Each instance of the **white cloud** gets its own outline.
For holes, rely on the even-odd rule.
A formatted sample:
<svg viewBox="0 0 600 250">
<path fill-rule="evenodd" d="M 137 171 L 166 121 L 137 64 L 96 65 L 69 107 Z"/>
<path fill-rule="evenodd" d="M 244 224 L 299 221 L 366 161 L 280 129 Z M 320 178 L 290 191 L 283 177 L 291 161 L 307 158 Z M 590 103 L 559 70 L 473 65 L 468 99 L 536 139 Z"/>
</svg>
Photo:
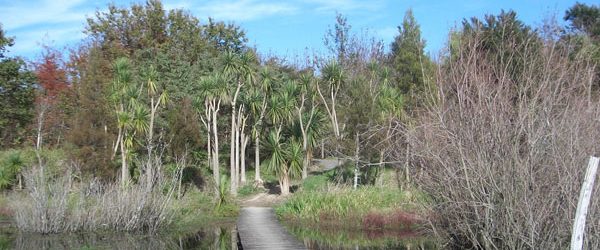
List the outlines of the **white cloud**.
<svg viewBox="0 0 600 250">
<path fill-rule="evenodd" d="M 238 0 L 236 1 L 214 1 L 194 7 L 192 11 L 197 13 L 199 17 L 212 17 L 218 20 L 233 21 L 247 21 L 276 15 L 293 14 L 297 9 L 297 7 L 285 2 L 275 2 L 252 0 Z"/>
<path fill-rule="evenodd" d="M 58 47 L 62 47 L 68 43 L 77 41 L 84 37 L 82 33 L 86 19 L 86 15 L 90 15 L 94 12 L 93 6 L 88 4 L 83 0 L 39 0 L 37 1 L 6 1 L 0 9 L 0 19 L 2 23 L 2 27 L 8 36 L 15 37 L 15 45 L 9 48 L 10 55 L 17 55 L 26 57 L 31 59 L 39 53 L 42 44 Z"/>
<path fill-rule="evenodd" d="M 315 11 L 324 12 L 334 12 L 332 11 L 347 12 L 357 10 L 366 11 L 375 11 L 383 7 L 382 1 L 378 0 L 365 1 L 353 0 L 301 0 L 305 3 L 313 6 Z"/>
<path fill-rule="evenodd" d="M 31 59 L 38 55 L 42 45 L 46 45 L 60 49 L 62 47 L 74 42 L 76 42 L 84 38 L 84 35 L 81 27 L 65 26 L 67 27 L 55 27 L 47 29 L 42 28 L 38 29 L 33 29 L 14 33 L 8 35 L 16 37 L 15 45 L 9 48 L 11 55 L 19 55 L 27 57 Z"/>
<path fill-rule="evenodd" d="M 80 11 L 76 11 L 76 7 L 80 5 L 85 1 L 82 0 L 45 0 L 36 2 L 28 1 L 11 1 L 0 9 L 0 20 L 2 20 L 3 28 L 7 30 L 15 30 L 33 25 L 46 24 L 52 24 L 72 22 L 83 22 L 85 19 L 86 12 Z"/>
</svg>

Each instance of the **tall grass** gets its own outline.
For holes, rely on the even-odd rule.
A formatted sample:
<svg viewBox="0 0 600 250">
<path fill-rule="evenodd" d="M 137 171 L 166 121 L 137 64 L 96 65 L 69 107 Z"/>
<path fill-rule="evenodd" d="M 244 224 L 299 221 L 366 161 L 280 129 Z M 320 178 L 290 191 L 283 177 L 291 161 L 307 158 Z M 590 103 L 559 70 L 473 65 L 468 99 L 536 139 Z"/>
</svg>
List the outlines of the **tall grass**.
<svg viewBox="0 0 600 250">
<path fill-rule="evenodd" d="M 351 220 L 355 223 L 352 226 L 360 225 L 364 216 L 375 211 L 386 213 L 393 213 L 399 209 L 416 212 L 418 211 L 421 203 L 426 202 L 426 197 L 418 192 L 412 191 L 401 192 L 397 189 L 393 189 L 380 187 L 364 187 L 354 190 L 347 187 L 329 185 L 327 190 L 302 192 L 296 194 L 275 209 L 278 216 L 301 220 L 309 222 L 318 222 L 323 220 L 338 221 L 345 223 Z"/>
<path fill-rule="evenodd" d="M 71 174 L 67 173 L 61 178 L 50 180 L 37 168 L 25 171 L 24 176 L 26 184 L 26 194 L 15 193 L 11 199 L 10 206 L 14 212 L 14 219 L 17 227 L 20 231 L 41 233 L 45 234 L 51 233 L 104 230 L 144 232 L 153 233 L 171 222 L 172 213 L 170 204 L 176 185 L 170 185 L 166 192 L 158 184 L 154 189 L 150 190 L 142 183 L 123 188 L 116 184 L 102 184 L 97 182 L 81 183 L 79 188 L 74 191 L 69 188 L 73 185 Z"/>
</svg>

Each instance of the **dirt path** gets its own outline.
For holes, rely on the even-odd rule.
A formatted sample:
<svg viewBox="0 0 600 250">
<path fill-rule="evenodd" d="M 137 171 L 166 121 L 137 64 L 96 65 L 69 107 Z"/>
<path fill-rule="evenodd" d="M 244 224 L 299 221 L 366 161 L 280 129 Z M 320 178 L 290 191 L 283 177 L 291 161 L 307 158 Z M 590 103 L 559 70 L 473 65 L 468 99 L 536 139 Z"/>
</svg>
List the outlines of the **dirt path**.
<svg viewBox="0 0 600 250">
<path fill-rule="evenodd" d="M 255 195 L 254 195 L 242 200 L 241 201 L 240 203 L 242 207 L 272 207 L 277 204 L 281 203 L 285 198 L 277 194 L 260 193 Z"/>
</svg>

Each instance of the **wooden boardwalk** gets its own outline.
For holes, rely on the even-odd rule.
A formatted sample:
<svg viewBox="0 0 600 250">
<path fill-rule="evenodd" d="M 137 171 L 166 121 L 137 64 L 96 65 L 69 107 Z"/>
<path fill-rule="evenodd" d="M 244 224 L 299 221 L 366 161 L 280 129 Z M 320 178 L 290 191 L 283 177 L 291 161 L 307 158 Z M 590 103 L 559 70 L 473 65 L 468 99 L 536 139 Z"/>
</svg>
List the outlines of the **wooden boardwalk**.
<svg viewBox="0 0 600 250">
<path fill-rule="evenodd" d="M 237 229 L 241 243 L 243 250 L 263 249 L 276 249 L 280 250 L 287 249 L 307 249 L 304 245 L 293 236 L 289 234 L 285 228 L 280 224 L 276 218 L 272 208 L 264 207 L 246 207 L 241 210 L 237 223 Z"/>
</svg>

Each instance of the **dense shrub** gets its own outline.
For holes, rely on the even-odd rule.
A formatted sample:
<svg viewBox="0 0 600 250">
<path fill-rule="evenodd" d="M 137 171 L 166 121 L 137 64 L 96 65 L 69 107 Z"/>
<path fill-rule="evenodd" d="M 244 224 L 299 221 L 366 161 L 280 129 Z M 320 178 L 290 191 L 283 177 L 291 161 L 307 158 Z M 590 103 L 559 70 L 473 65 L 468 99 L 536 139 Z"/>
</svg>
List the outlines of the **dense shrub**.
<svg viewBox="0 0 600 250">
<path fill-rule="evenodd" d="M 24 149 L 12 149 L 4 151 L 0 151 L 0 189 L 6 189 L 16 187 L 18 188 L 23 186 L 21 173 L 24 168 L 33 166 L 39 163 L 33 148 L 26 148 Z M 66 166 L 65 161 L 65 154 L 63 150 L 59 149 L 53 149 L 51 150 L 43 150 L 40 152 L 40 156 L 46 167 L 46 174 L 53 176 L 61 176 L 65 170 L 62 166 Z"/>
<path fill-rule="evenodd" d="M 409 128 L 406 137 L 412 151 L 411 164 L 421 169 L 416 181 L 435 201 L 434 210 L 437 216 L 433 223 L 435 231 L 452 240 L 453 246 L 492 249 L 564 249 L 569 247 L 572 224 L 585 167 L 590 156 L 599 154 L 600 122 L 600 104 L 597 93 L 592 87 L 594 83 L 594 65 L 587 64 L 584 53 L 570 59 L 569 51 L 553 41 L 541 41 L 534 37 L 525 39 L 497 38 L 499 51 L 491 51 L 482 46 L 489 37 L 485 31 L 475 30 L 470 36 L 462 38 L 457 46 L 453 47 L 452 56 L 439 71 L 437 79 L 439 101 L 423 113 L 414 127 Z M 589 211 L 585 243 L 586 249 L 600 249 L 600 219 L 600 200 L 594 198 Z M 398 156 L 404 155 L 404 149 L 398 149 Z M 600 183 L 596 182 L 595 193 L 599 191 Z"/>
<path fill-rule="evenodd" d="M 24 165 L 24 160 L 19 151 L 15 150 L 6 151 L 0 152 L 0 189 L 5 189 L 17 184 L 19 180 L 18 176 L 21 170 Z"/>
</svg>

